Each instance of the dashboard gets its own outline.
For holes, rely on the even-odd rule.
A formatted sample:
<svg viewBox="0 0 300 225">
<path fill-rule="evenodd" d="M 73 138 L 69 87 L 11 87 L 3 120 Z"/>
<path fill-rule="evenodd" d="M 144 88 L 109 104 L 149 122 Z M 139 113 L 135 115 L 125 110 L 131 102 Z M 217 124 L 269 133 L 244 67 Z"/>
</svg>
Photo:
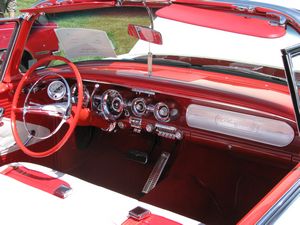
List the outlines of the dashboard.
<svg viewBox="0 0 300 225">
<path fill-rule="evenodd" d="M 216 85 L 222 82 L 217 79 L 212 81 L 203 79 L 203 85 L 180 82 L 171 82 L 166 79 L 146 79 L 142 76 L 128 76 L 127 73 L 98 69 L 93 70 L 81 66 L 83 82 L 83 109 L 80 113 L 78 126 L 93 126 L 108 132 L 118 132 L 122 130 L 137 133 L 156 135 L 171 140 L 182 140 L 193 143 L 199 143 L 232 151 L 237 151 L 267 155 L 269 157 L 289 159 L 291 151 L 296 151 L 299 141 L 293 121 L 284 111 L 275 111 L 278 103 L 253 94 L 253 98 L 248 97 L 248 93 L 243 91 L 239 83 Z M 66 81 L 69 87 L 65 87 L 61 82 L 55 82 L 62 79 L 58 76 L 49 76 L 39 72 L 39 76 L 48 76 L 31 90 L 37 104 L 58 104 L 71 96 L 71 100 L 74 105 L 78 98 L 76 82 L 73 76 L 66 71 Z M 30 85 L 22 91 L 27 94 L 31 87 Z M 246 90 L 261 90 L 263 90 L 252 86 Z M 275 109 L 269 110 L 271 103 Z"/>
<path fill-rule="evenodd" d="M 139 133 L 144 132 L 153 133 L 166 138 L 175 140 L 175 139 L 179 140 L 183 139 L 183 131 L 176 126 L 180 117 L 180 106 L 173 98 L 152 91 L 140 89 L 132 89 L 120 86 L 92 81 L 84 81 L 83 84 L 84 97 L 83 102 L 83 107 L 89 109 L 93 118 L 96 119 L 103 119 L 110 124 L 107 128 L 100 127 L 104 130 L 109 131 L 113 131 L 116 127 L 120 129 L 132 129 L 134 132 Z M 73 84 L 71 87 L 72 102 L 74 105 L 77 101 L 77 87 Z"/>
<path fill-rule="evenodd" d="M 199 98 L 198 99 L 169 94 L 160 89 L 160 91 L 148 89 L 133 88 L 125 84 L 121 85 L 102 81 L 83 80 L 83 108 L 87 116 L 83 116 L 78 125 L 86 125 L 98 127 L 105 131 L 110 132 L 120 130 L 131 130 L 136 133 L 140 133 L 144 132 L 157 135 L 167 139 L 176 140 L 189 139 L 196 142 L 203 141 L 210 143 L 218 142 L 223 143 L 225 148 L 231 149 L 234 146 L 250 148 L 249 141 L 253 144 L 253 148 L 260 146 L 266 151 L 267 146 L 273 151 L 273 147 L 286 148 L 293 142 L 295 135 L 294 130 L 289 123 L 272 117 L 261 111 L 255 111 L 246 108 L 242 110 L 235 105 L 224 104 L 220 102 L 209 101 Z M 53 83 L 48 90 L 55 90 L 49 97 L 61 98 L 60 92 L 65 92 L 60 83 L 51 82 Z M 77 103 L 77 88 L 74 80 L 69 79 L 72 103 Z"/>
</svg>

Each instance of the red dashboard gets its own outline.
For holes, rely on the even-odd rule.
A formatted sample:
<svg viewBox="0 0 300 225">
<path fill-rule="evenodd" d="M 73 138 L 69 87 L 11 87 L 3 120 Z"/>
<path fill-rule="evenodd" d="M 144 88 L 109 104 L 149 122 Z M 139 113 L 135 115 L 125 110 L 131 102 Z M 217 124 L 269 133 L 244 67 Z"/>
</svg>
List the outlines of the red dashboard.
<svg viewBox="0 0 300 225">
<path fill-rule="evenodd" d="M 239 86 L 246 84 L 236 83 L 235 76 L 228 76 L 228 82 L 232 88 L 230 94 L 220 86 L 213 89 L 207 87 L 192 85 L 187 82 L 175 82 L 165 79 L 148 79 L 144 73 L 135 72 L 137 76 L 129 76 L 121 71 L 115 71 L 113 68 L 102 70 L 101 74 L 93 72 L 85 67 L 79 67 L 84 81 L 84 106 L 79 121 L 79 125 L 92 125 L 107 131 L 128 130 L 137 133 L 148 133 L 158 135 L 168 139 L 177 140 L 184 139 L 220 147 L 226 151 L 230 150 L 253 155 L 259 155 L 276 160 L 291 161 L 296 150 L 296 146 L 298 142 L 293 115 L 290 111 L 290 105 L 285 105 L 285 110 L 273 112 L 274 108 L 267 107 L 270 102 L 263 103 L 256 97 L 251 101 L 244 101 L 242 93 L 238 95 L 232 93 L 239 91 Z M 275 92 L 283 98 L 288 97 L 287 87 L 284 85 L 268 83 L 278 88 Z M 259 131 L 266 129 L 269 134 L 269 122 L 274 123 L 271 127 L 275 135 L 269 139 L 259 140 L 263 134 Z M 253 86 L 246 77 L 247 88 L 255 90 L 267 82 L 262 82 Z M 201 121 L 192 119 L 195 113 L 205 110 Z M 203 76 L 203 82 L 213 80 L 217 83 L 216 77 L 213 73 L 209 76 Z M 282 127 L 286 127 L 284 136 L 276 136 Z M 255 135 L 252 139 L 248 138 L 249 131 L 245 130 L 250 125 L 250 131 Z M 262 129 L 260 124 L 251 122 L 258 119 L 267 127 Z M 250 124 L 238 124 L 241 120 L 245 121 L 245 117 Z M 239 134 L 230 132 L 231 128 L 237 129 Z M 274 140 L 283 140 L 287 141 L 278 143 Z M 211 124 L 202 125 L 204 120 Z M 239 133 L 248 132 L 244 137 Z M 73 93 L 76 93 L 76 88 L 71 88 Z M 280 104 L 278 99 L 271 101 L 278 101 L 274 104 Z M 73 80 L 69 80 L 71 87 Z M 207 116 L 213 113 L 214 117 Z M 207 75 L 207 71 L 202 73 Z M 72 99 L 76 101 L 76 97 Z"/>
</svg>

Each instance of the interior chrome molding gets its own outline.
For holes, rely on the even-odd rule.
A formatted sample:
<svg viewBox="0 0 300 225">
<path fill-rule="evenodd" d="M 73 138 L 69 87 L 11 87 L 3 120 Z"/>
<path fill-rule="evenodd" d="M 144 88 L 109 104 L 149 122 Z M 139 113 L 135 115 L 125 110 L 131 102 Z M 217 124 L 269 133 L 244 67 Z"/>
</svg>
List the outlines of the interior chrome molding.
<svg viewBox="0 0 300 225">
<path fill-rule="evenodd" d="M 264 216 L 257 222 L 257 225 L 261 225 L 272 224 L 277 220 L 284 211 L 293 201 L 300 193 L 300 180 L 298 180 L 284 195 L 280 198 Z"/>
</svg>

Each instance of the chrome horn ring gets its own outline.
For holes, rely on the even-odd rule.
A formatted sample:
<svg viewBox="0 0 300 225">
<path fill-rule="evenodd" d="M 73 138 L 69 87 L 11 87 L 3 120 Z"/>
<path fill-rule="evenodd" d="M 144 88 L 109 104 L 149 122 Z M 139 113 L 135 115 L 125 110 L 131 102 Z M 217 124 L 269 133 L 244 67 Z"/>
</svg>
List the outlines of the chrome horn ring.
<svg viewBox="0 0 300 225">
<path fill-rule="evenodd" d="M 72 104 L 71 101 L 71 93 L 70 88 L 65 78 L 58 74 L 51 74 L 49 75 L 45 75 L 40 78 L 32 85 L 27 94 L 24 102 L 23 113 L 23 122 L 25 129 L 28 134 L 28 137 L 43 140 L 51 137 L 58 132 L 58 131 L 67 120 L 70 116 Z M 58 77 L 64 85 L 66 89 L 64 94 L 65 95 L 60 97 L 56 100 L 58 100 L 62 99 L 65 96 L 67 96 L 67 100 L 63 103 L 56 103 L 47 105 L 37 104 L 32 105 L 28 104 L 29 97 L 30 95 L 35 89 L 39 84 L 41 82 L 47 77 L 49 77 L 49 76 L 53 77 L 54 76 Z M 41 137 L 39 136 L 34 135 L 30 130 L 27 125 L 26 118 L 26 114 L 32 112 L 39 114 L 53 116 L 57 117 L 62 118 L 59 124 L 49 135 Z M 49 87 L 53 82 L 57 82 L 59 80 L 55 80 L 49 84 Z M 49 91 L 47 87 L 47 91 L 48 95 L 49 95 Z M 54 101 L 56 99 L 54 99 L 49 96 Z"/>
</svg>

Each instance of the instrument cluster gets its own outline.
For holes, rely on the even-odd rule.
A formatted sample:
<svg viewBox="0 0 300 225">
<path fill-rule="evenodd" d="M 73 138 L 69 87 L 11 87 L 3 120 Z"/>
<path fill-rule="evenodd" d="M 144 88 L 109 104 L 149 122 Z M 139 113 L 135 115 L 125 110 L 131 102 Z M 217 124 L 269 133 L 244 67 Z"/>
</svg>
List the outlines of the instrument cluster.
<svg viewBox="0 0 300 225">
<path fill-rule="evenodd" d="M 92 112 L 122 129 L 128 126 L 138 133 L 144 130 L 149 133 L 156 132 L 158 135 L 173 139 L 182 139 L 182 133 L 175 127 L 169 125 L 169 122 L 175 121 L 179 116 L 179 111 L 175 102 L 167 100 L 160 94 L 148 90 L 132 89 L 121 87 L 116 87 L 111 85 L 96 83 L 85 82 L 84 87 L 84 102 L 83 107 L 90 108 Z M 71 88 L 73 104 L 77 102 L 77 94 L 76 86 Z"/>
<path fill-rule="evenodd" d="M 176 104 L 168 104 L 164 102 L 155 102 L 154 97 L 155 93 L 151 94 L 145 93 L 142 91 L 136 92 L 132 91 L 132 96 L 123 96 L 118 90 L 114 89 L 108 89 L 100 95 L 96 94 L 92 96 L 93 108 L 96 112 L 107 120 L 113 121 L 117 120 L 123 116 L 128 117 L 132 116 L 137 118 L 146 117 L 153 115 L 158 122 L 162 122 L 166 123 L 170 121 L 175 119 L 178 115 L 178 110 L 173 106 Z"/>
</svg>

